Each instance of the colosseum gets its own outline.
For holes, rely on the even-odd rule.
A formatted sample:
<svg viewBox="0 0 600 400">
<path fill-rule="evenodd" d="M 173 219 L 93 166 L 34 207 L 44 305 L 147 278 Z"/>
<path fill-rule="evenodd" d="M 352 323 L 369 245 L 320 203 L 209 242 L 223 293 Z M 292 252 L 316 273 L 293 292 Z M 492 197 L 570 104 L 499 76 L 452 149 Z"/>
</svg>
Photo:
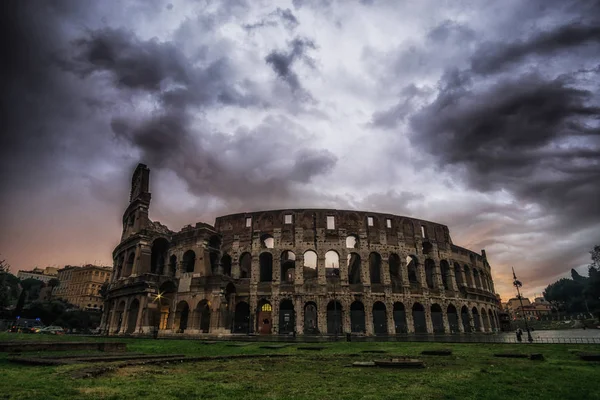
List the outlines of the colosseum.
<svg viewBox="0 0 600 400">
<path fill-rule="evenodd" d="M 200 222 L 175 232 L 148 217 L 151 195 L 149 191 L 150 169 L 139 163 L 133 175 L 129 204 L 124 213 L 121 241 L 113 251 L 114 273 L 107 291 L 102 327 L 108 335 L 272 335 L 327 335 L 350 334 L 355 335 L 457 334 L 497 331 L 499 306 L 485 252 L 479 254 L 453 244 L 447 226 L 414 218 L 371 212 L 328 209 L 289 209 L 240 213 L 217 217 L 214 226 Z"/>
</svg>

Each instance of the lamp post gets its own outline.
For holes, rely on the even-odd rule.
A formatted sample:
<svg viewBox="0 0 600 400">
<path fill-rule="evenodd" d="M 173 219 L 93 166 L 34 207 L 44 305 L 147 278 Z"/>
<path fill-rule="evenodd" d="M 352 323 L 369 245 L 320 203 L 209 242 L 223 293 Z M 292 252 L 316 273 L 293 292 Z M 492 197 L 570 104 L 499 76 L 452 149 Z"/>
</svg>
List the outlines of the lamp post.
<svg viewBox="0 0 600 400">
<path fill-rule="evenodd" d="M 158 292 L 155 297 L 154 302 L 158 300 L 158 312 L 155 313 L 155 320 L 156 318 L 154 329 L 154 339 L 158 339 L 158 335 L 160 327 L 160 323 L 162 315 L 162 300 L 163 296 L 162 293 Z"/>
<path fill-rule="evenodd" d="M 520 287 L 522 287 L 522 283 L 517 279 L 513 266 L 512 270 L 513 272 L 513 284 L 517 290 L 517 294 L 518 294 L 517 298 L 519 299 L 525 322 L 525 325 L 528 337 L 528 342 L 533 342 L 533 339 L 531 335 L 527 320 L 527 316 L 524 312 L 522 297 L 520 293 Z"/>
</svg>

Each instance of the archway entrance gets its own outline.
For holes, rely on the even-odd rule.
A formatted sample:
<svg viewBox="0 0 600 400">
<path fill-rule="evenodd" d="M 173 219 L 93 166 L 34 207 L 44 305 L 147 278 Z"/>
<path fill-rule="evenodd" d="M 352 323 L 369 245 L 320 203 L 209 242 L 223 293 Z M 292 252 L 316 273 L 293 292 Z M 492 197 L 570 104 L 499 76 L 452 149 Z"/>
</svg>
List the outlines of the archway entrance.
<svg viewBox="0 0 600 400">
<path fill-rule="evenodd" d="M 394 303 L 393 314 L 395 329 L 396 334 L 407 333 L 408 331 L 405 308 L 403 303 L 398 302 Z"/>
<path fill-rule="evenodd" d="M 476 332 L 480 332 L 481 330 L 481 322 L 478 310 L 474 307 L 472 310 L 473 319 L 474 325 L 474 331 Z"/>
<path fill-rule="evenodd" d="M 456 308 L 451 304 L 450 304 L 447 309 L 447 319 L 448 317 L 449 328 L 451 333 L 456 333 L 460 332 L 459 328 L 459 324 L 457 312 Z"/>
<path fill-rule="evenodd" d="M 424 307 L 419 303 L 415 303 L 412 309 L 412 313 L 414 325 L 414 333 L 427 333 L 427 326 L 425 312 Z"/>
<path fill-rule="evenodd" d="M 337 301 L 329 301 L 327 308 L 327 334 L 340 334 L 343 328 L 342 321 L 342 316 L 343 312 L 342 309 L 342 305 Z"/>
<path fill-rule="evenodd" d="M 177 328 L 177 333 L 183 333 L 187 328 L 188 324 L 189 310 L 189 306 L 186 301 L 181 301 L 177 306 L 175 318 L 175 325 Z"/>
<path fill-rule="evenodd" d="M 443 320 L 443 316 L 441 307 L 437 304 L 433 304 L 431 307 L 431 317 L 433 328 L 434 333 L 443 333 L 445 332 Z"/>
<path fill-rule="evenodd" d="M 136 324 L 139 311 L 139 302 L 136 298 L 132 303 L 129 309 L 128 314 L 127 322 L 126 333 L 130 334 L 135 332 Z"/>
<path fill-rule="evenodd" d="M 209 333 L 210 327 L 211 311 L 207 300 L 202 300 L 198 305 L 196 310 L 198 321 L 198 326 L 201 333 Z"/>
<path fill-rule="evenodd" d="M 250 326 L 249 322 L 250 318 L 250 308 L 247 302 L 242 301 L 236 305 L 235 309 L 234 318 L 234 322 L 233 333 L 244 333 L 248 335 Z"/>
<path fill-rule="evenodd" d="M 257 330 L 259 334 L 270 334 L 272 326 L 272 308 L 271 304 L 267 301 L 262 300 L 258 305 L 257 322 Z"/>
<path fill-rule="evenodd" d="M 356 301 L 351 304 L 350 314 L 351 324 L 351 333 L 362 333 L 366 332 L 365 313 L 364 307 L 363 303 L 359 301 Z"/>
<path fill-rule="evenodd" d="M 280 302 L 279 317 L 279 334 L 289 334 L 295 332 L 295 313 L 294 306 L 292 300 L 287 299 Z"/>
<path fill-rule="evenodd" d="M 373 323 L 374 331 L 375 335 L 387 335 L 387 318 L 386 307 L 384 303 L 380 302 L 376 302 L 373 306 Z"/>
<path fill-rule="evenodd" d="M 304 307 L 304 334 L 319 334 L 318 323 L 318 315 L 317 308 L 316 304 L 312 302 L 307 302 Z"/>
<path fill-rule="evenodd" d="M 464 333 L 468 333 L 472 332 L 471 327 L 469 314 L 468 310 L 466 306 L 461 307 L 461 316 L 463 327 Z"/>
</svg>

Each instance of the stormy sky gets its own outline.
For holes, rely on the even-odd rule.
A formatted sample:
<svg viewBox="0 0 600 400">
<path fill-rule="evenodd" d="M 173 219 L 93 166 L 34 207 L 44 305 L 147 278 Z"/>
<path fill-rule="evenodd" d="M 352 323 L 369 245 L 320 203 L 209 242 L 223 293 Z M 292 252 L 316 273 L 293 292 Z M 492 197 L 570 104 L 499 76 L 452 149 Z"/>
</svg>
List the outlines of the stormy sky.
<svg viewBox="0 0 600 400">
<path fill-rule="evenodd" d="M 591 248 L 600 240 L 600 2 L 583 0 L 471 0 L 271 1 L 243 0 L 5 1 L 0 16 L 3 36 L 0 159 L 0 253 L 16 270 L 38 266 L 92 263 L 111 265 L 111 253 L 120 238 L 122 213 L 127 203 L 131 172 L 139 161 L 151 167 L 152 217 L 175 230 L 199 221 L 213 223 L 216 215 L 262 209 L 300 207 L 359 209 L 406 215 L 448 224 L 454 243 L 478 251 L 486 248 L 498 292 L 506 299 L 513 296 L 510 269 L 514 265 L 530 297 L 573 268 L 585 273 Z"/>
</svg>

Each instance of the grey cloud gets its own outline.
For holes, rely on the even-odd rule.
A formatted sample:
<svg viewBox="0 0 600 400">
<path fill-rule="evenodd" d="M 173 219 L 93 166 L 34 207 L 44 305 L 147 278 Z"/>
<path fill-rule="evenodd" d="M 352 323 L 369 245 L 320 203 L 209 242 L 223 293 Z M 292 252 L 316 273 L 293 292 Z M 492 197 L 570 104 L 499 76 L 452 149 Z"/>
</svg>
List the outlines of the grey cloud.
<svg viewBox="0 0 600 400">
<path fill-rule="evenodd" d="M 243 27 L 249 32 L 259 28 L 267 27 L 271 27 L 278 26 L 278 21 L 281 21 L 286 28 L 290 30 L 294 30 L 299 24 L 299 22 L 295 16 L 289 8 L 283 9 L 278 7 L 276 10 L 270 13 L 260 21 L 252 24 L 244 24 Z"/>
<path fill-rule="evenodd" d="M 399 102 L 390 108 L 380 112 L 375 112 L 372 117 L 371 124 L 374 126 L 384 128 L 394 128 L 409 115 L 412 114 L 416 107 L 416 100 L 421 97 L 429 93 L 429 91 L 425 89 L 419 88 L 413 84 L 411 84 L 401 90 Z"/>
<path fill-rule="evenodd" d="M 597 45 L 600 41 L 600 25 L 587 25 L 575 23 L 538 33 L 527 39 L 509 43 L 486 43 L 473 55 L 471 63 L 472 70 L 479 74 L 488 74 L 497 72 L 531 55 L 543 56 L 567 49 L 571 49 L 589 42 L 597 43 L 589 52 L 598 54 L 600 49 Z"/>
<path fill-rule="evenodd" d="M 448 74 L 437 99 L 412 117 L 411 123 L 414 133 L 411 138 L 412 143 L 434 155 L 440 167 L 461 166 L 470 186 L 483 191 L 507 189 L 521 199 L 536 202 L 557 212 L 565 218 L 575 218 L 579 224 L 587 225 L 600 218 L 600 207 L 595 199 L 600 198 L 600 188 L 595 184 L 600 178 L 600 171 L 597 167 L 600 159 L 600 143 L 592 136 L 600 133 L 597 129 L 579 129 L 583 122 L 597 120 L 600 110 L 591 91 L 573 87 L 565 78 L 547 79 L 539 75 L 532 74 L 498 82 L 486 89 L 476 91 L 460 73 Z"/>
<path fill-rule="evenodd" d="M 284 52 L 274 50 L 265 57 L 266 64 L 269 64 L 277 75 L 288 84 L 293 92 L 302 88 L 297 75 L 292 69 L 292 64 L 301 59 L 313 67 L 314 63 L 311 58 L 306 55 L 307 50 L 316 48 L 314 42 L 308 39 L 296 38 L 291 43 L 290 41 L 288 51 Z"/>
<path fill-rule="evenodd" d="M 450 41 L 458 43 L 471 41 L 476 38 L 476 32 L 472 29 L 464 24 L 460 24 L 455 21 L 450 20 L 446 20 L 441 23 L 429 31 L 426 36 L 429 41 L 438 42 L 446 42 Z"/>
</svg>

